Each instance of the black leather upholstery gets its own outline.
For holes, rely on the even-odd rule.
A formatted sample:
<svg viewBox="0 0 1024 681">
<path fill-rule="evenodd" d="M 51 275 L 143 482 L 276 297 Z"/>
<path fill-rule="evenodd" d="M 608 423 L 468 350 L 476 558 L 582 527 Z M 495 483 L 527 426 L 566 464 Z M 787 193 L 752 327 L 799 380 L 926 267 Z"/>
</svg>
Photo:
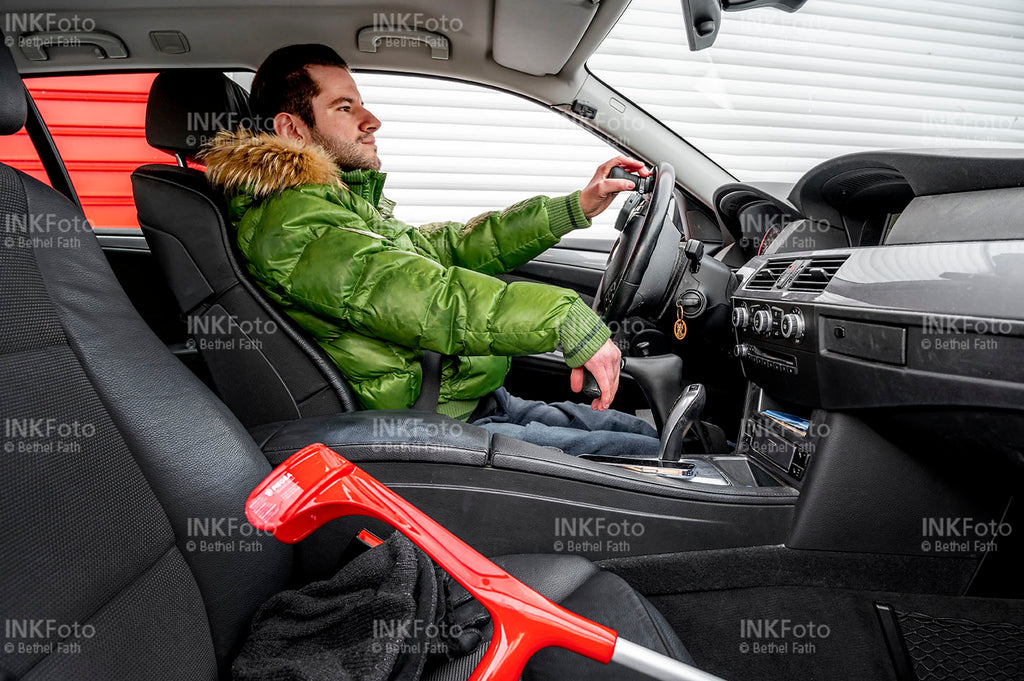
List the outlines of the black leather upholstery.
<svg viewBox="0 0 1024 681">
<path fill-rule="evenodd" d="M 666 620 L 649 601 L 634 590 L 618 576 L 600 569 L 588 560 L 578 556 L 517 554 L 496 558 L 497 563 L 526 584 L 564 607 L 615 629 L 625 639 L 636 642 L 641 641 L 652 649 L 693 665 L 693 661 Z M 618 676 L 594 661 L 584 660 L 565 651 L 549 650 L 540 653 L 528 664 L 524 674 L 524 681 L 532 679 L 547 679 L 560 680 L 589 674 L 603 679 L 622 678 L 635 678 L 637 674 L 617 667 Z"/>
<path fill-rule="evenodd" d="M 488 465 L 490 433 L 482 428 L 433 413 L 404 410 L 372 410 L 268 424 L 251 429 L 252 435 L 272 464 L 280 463 L 300 448 L 312 442 L 324 443 L 345 457 L 357 462 L 384 461 L 417 461 L 478 466 Z"/>
<path fill-rule="evenodd" d="M 2 518 L 23 525 L 20 531 L 5 534 L 0 589 L 5 617 L 91 623 L 97 633 L 79 655 L 5 655 L 0 667 L 19 675 L 31 667 L 40 678 L 128 678 L 139 675 L 132 659 L 144 650 L 160 651 L 161 657 L 147 661 L 180 664 L 179 671 L 156 669 L 150 678 L 181 678 L 181 672 L 211 679 L 232 660 L 251 614 L 269 595 L 283 587 L 290 573 L 291 549 L 262 536 L 255 538 L 260 550 L 247 553 L 196 550 L 189 542 L 232 538 L 198 536 L 194 519 L 221 519 L 223 525 L 241 526 L 245 497 L 271 468 L 237 419 L 153 335 L 123 294 L 92 233 L 80 233 L 76 245 L 61 249 L 40 241 L 0 240 L 5 269 L 18 277 L 5 291 L 1 323 L 8 330 L 19 311 L 29 310 L 40 325 L 52 318 L 58 331 L 0 355 L 0 384 L 13 393 L 0 398 L 7 419 L 55 419 L 60 423 L 87 425 L 97 435 L 62 438 L 59 432 L 9 439 L 16 452 L 0 457 Z M 77 224 L 82 215 L 72 204 L 42 183 L 3 167 L 25 191 L 28 214 L 53 216 L 54 223 Z M 167 635 L 167 620 L 192 632 L 189 636 Z M 69 454 L 46 453 L 62 445 Z"/>
<path fill-rule="evenodd" d="M 4 94 L 0 99 L 0 135 L 7 135 L 15 133 L 25 125 L 27 114 L 27 103 L 22 83 L 9 49 L 0 49 L 0 91 Z"/>
<path fill-rule="evenodd" d="M 146 137 L 149 144 L 156 148 L 185 156 L 193 156 L 222 129 L 234 130 L 239 127 L 254 127 L 248 104 L 247 95 L 240 85 L 225 77 L 221 71 L 192 69 L 163 72 L 155 78 L 151 87 L 149 102 L 157 104 L 146 107 Z"/>
<path fill-rule="evenodd" d="M 549 599 L 592 620 L 613 628 L 624 638 L 634 642 L 641 641 L 650 648 L 692 665 L 693 661 L 666 620 L 647 599 L 637 593 L 619 577 L 599 569 L 591 562 L 581 557 L 568 555 L 534 555 L 516 554 L 496 558 L 495 562 L 514 576 Z M 617 665 L 606 666 L 559 649 L 545 649 L 536 654 L 524 668 L 522 681 L 569 681 L 588 679 L 638 681 L 647 677 Z M 485 651 L 484 644 L 471 654 L 427 672 L 425 681 L 448 681 L 466 679 Z M 453 592 L 453 601 L 459 603 L 459 594 Z M 485 641 L 491 635 L 489 626 L 485 633 Z"/>
<path fill-rule="evenodd" d="M 222 399 L 246 426 L 359 409 L 358 401 L 333 363 L 312 340 L 275 306 L 251 280 L 234 244 L 232 229 L 227 221 L 223 197 L 207 183 L 202 173 L 190 168 L 153 164 L 140 167 L 131 176 L 142 231 L 176 298 L 180 311 L 189 317 L 190 330 Z M 195 152 L 195 139 L 211 135 L 211 130 L 195 130 L 191 118 L 204 123 L 246 120 L 248 109 L 239 86 L 216 71 L 198 71 L 196 76 L 174 72 L 161 74 L 154 82 L 147 110 L 147 135 L 166 149 Z"/>
<path fill-rule="evenodd" d="M 257 606 L 292 579 L 292 548 L 245 529 L 243 510 L 247 494 L 271 469 L 248 432 L 222 403 L 171 354 L 142 321 L 119 286 L 92 232 L 85 231 L 69 243 L 29 237 L 27 230 L 8 232 L 0 242 L 0 400 L 5 426 L 0 469 L 0 516 L 5 524 L 0 555 L 0 597 L 5 623 L 52 623 L 54 633 L 41 638 L 4 631 L 8 645 L 0 649 L 0 678 L 42 680 L 225 679 Z M 564 602 L 601 603 L 612 627 L 635 629 L 631 638 L 642 644 L 661 646 L 661 622 L 628 587 L 576 558 L 511 558 L 524 578 L 566 596 Z M 58 193 L 24 174 L 0 164 L 0 211 L 27 225 L 31 216 L 48 216 L 57 224 L 85 224 L 81 213 Z M 577 670 L 563 674 L 557 660 L 551 662 L 563 681 L 596 677 L 573 658 Z M 55 647 L 58 639 L 81 646 L 72 653 Z M 547 663 L 537 659 L 530 667 L 544 675 Z M 477 446 L 474 431 L 466 433 L 468 449 Z M 200 545 L 204 542 L 234 545 L 234 550 Z M 12 82 L 0 63 L 0 85 Z M 66 627 L 77 627 L 78 637 L 59 633 Z M 0 89 L 0 101 L 15 95 Z M 243 538 L 249 550 L 237 549 Z"/>
</svg>

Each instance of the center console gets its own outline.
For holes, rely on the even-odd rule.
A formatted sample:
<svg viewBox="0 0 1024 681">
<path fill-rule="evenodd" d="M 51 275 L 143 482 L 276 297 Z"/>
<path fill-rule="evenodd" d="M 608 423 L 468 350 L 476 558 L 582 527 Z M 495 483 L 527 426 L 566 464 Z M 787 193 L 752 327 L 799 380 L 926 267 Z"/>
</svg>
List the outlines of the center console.
<svg viewBox="0 0 1024 681">
<path fill-rule="evenodd" d="M 810 410 L 774 399 L 758 386 L 751 384 L 748 388 L 741 430 L 737 444 L 737 453 L 751 457 L 777 478 L 798 489 L 802 486 L 819 438 L 827 433 L 827 426 L 814 420 L 814 413 Z"/>
<path fill-rule="evenodd" d="M 737 336 L 736 355 L 742 360 L 745 373 L 750 380 L 769 389 L 785 387 L 785 395 L 795 395 L 800 402 L 811 405 L 817 397 L 817 377 L 815 356 L 818 321 L 812 306 L 803 303 L 766 300 L 745 296 L 735 298 L 732 320 Z"/>
<path fill-rule="evenodd" d="M 665 480 L 672 480 L 682 483 L 694 483 L 704 485 L 727 486 L 733 484 L 733 479 L 717 466 L 714 458 L 704 456 L 668 461 L 653 459 L 633 459 L 622 457 L 588 455 L 581 458 L 649 476 L 653 476 Z"/>
<path fill-rule="evenodd" d="M 311 442 L 322 442 L 364 469 L 485 554 L 573 552 L 595 560 L 627 556 L 782 543 L 791 524 L 797 497 L 795 489 L 754 470 L 746 456 L 684 454 L 680 460 L 664 464 L 645 460 L 608 462 L 588 460 L 498 434 L 439 415 L 406 411 L 360 411 L 257 426 L 250 431 L 272 466 Z M 300 563 L 317 576 L 331 574 L 350 539 L 365 526 L 376 533 L 388 530 L 365 518 L 339 519 L 299 545 Z"/>
<path fill-rule="evenodd" d="M 741 284 L 733 295 L 735 350 L 748 385 L 736 453 L 798 493 L 793 526 L 784 544 L 790 548 L 913 555 L 929 554 L 930 537 L 922 541 L 922 521 L 933 518 L 998 519 L 1005 513 L 1011 491 L 998 472 L 1020 461 L 1017 433 L 1024 420 L 1011 416 L 1024 400 L 1024 372 L 1014 360 L 1024 348 L 1024 318 L 1019 297 L 1007 296 L 1006 287 L 1014 283 L 1007 263 L 1024 258 L 1024 242 L 1019 240 L 879 246 L 757 256 L 739 270 Z"/>
<path fill-rule="evenodd" d="M 734 301 L 732 320 L 737 336 L 736 355 L 740 359 L 749 382 L 737 452 L 752 458 L 781 480 L 799 489 L 803 484 L 824 426 L 815 420 L 813 407 L 818 399 L 818 375 L 815 357 L 818 320 L 812 307 L 806 304 L 743 296 Z M 771 274 L 780 281 L 797 276 L 798 266 L 795 262 Z M 758 286 L 756 281 L 747 286 Z"/>
</svg>

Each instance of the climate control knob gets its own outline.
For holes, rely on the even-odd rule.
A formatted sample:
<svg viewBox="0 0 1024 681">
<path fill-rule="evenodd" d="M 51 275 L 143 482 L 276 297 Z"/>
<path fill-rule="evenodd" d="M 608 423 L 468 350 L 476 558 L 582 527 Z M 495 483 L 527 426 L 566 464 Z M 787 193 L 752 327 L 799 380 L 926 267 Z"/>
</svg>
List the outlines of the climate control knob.
<svg viewBox="0 0 1024 681">
<path fill-rule="evenodd" d="M 770 333 L 772 329 L 773 323 L 771 312 L 767 310 L 757 310 L 753 316 L 753 330 L 760 335 L 766 335 Z"/>
<path fill-rule="evenodd" d="M 732 325 L 738 329 L 745 329 L 749 324 L 749 314 L 748 309 L 744 306 L 738 306 L 733 309 L 732 314 Z"/>
<path fill-rule="evenodd" d="M 783 337 L 787 339 L 800 340 L 805 335 L 805 323 L 802 314 L 798 313 L 790 313 L 783 315 L 780 325 L 780 330 Z"/>
</svg>

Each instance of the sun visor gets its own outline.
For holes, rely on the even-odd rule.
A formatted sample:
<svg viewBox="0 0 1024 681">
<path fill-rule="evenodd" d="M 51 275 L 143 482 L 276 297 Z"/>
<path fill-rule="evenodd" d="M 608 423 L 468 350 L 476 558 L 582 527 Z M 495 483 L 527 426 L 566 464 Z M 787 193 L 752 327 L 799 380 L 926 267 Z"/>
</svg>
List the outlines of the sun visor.
<svg viewBox="0 0 1024 681">
<path fill-rule="evenodd" d="M 575 50 L 597 11 L 598 5 L 590 0 L 496 0 L 493 33 L 493 59 L 500 65 L 526 73 L 539 76 L 558 73 Z"/>
</svg>

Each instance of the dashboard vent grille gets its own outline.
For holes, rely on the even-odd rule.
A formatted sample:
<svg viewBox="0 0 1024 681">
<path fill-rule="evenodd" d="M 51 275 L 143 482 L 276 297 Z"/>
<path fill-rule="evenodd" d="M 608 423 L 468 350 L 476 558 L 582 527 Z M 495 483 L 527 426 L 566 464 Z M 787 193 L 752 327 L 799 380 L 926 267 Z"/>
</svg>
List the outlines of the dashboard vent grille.
<svg viewBox="0 0 1024 681">
<path fill-rule="evenodd" d="M 809 259 L 797 274 L 789 287 L 789 291 L 813 292 L 820 292 L 824 290 L 848 257 L 844 255 L 833 257 L 817 257 Z"/>
<path fill-rule="evenodd" d="M 745 286 L 748 290 L 771 290 L 777 282 L 794 263 L 795 259 L 773 259 L 764 264 L 749 280 Z"/>
</svg>

